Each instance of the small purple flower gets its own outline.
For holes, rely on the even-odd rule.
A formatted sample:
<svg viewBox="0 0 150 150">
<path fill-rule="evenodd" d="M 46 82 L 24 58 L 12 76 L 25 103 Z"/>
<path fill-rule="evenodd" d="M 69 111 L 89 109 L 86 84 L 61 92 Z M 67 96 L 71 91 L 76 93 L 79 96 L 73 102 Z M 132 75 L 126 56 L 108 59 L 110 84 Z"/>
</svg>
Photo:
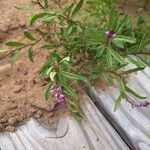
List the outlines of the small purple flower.
<svg viewBox="0 0 150 150">
<path fill-rule="evenodd" d="M 57 105 L 56 103 L 57 108 L 61 108 L 65 103 L 65 97 L 63 93 L 62 88 L 57 85 L 54 85 L 52 89 L 51 90 L 52 93 L 55 94 L 56 99 L 57 103 Z"/>
<path fill-rule="evenodd" d="M 142 102 L 138 103 L 140 104 L 134 104 L 134 106 L 139 108 L 142 107 L 148 107 L 150 104 L 150 102 L 146 101 Z"/>
<path fill-rule="evenodd" d="M 108 38 L 115 38 L 116 34 L 114 30 L 109 30 L 111 31 L 106 31 L 105 33 Z"/>
</svg>

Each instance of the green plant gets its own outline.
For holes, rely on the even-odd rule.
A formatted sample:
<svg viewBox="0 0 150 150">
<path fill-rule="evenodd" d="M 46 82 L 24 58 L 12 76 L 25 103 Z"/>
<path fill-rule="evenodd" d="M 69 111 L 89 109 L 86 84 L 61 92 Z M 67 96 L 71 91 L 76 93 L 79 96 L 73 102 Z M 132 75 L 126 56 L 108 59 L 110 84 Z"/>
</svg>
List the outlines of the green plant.
<svg viewBox="0 0 150 150">
<path fill-rule="evenodd" d="M 120 91 L 120 94 L 115 104 L 114 111 L 116 111 L 123 99 L 126 98 L 126 94 L 129 93 L 138 98 L 143 99 L 148 98 L 138 94 L 126 85 L 125 77 L 127 75 L 144 69 L 145 65 L 138 56 L 139 54 L 148 55 L 150 54 L 147 50 L 146 52 L 144 47 L 150 43 L 149 37 L 148 37 L 150 29 L 146 22 L 142 16 L 138 17 L 137 23 L 134 21 L 127 15 L 116 10 L 114 6 L 117 2 L 114 0 L 89 0 L 85 1 L 83 0 L 75 1 L 69 4 L 62 6 L 60 0 L 55 0 L 51 1 L 45 0 L 42 1 L 36 0 L 30 3 L 20 7 L 15 7 L 20 10 L 28 10 L 38 4 L 41 8 L 41 12 L 31 15 L 30 20 L 30 24 L 34 29 L 34 26 L 38 21 L 45 25 L 40 28 L 29 31 L 25 31 L 24 35 L 30 42 L 26 44 L 16 41 L 11 41 L 6 43 L 7 46 L 16 48 L 15 50 L 10 52 L 9 54 L 15 51 L 15 53 L 12 58 L 12 63 L 14 64 L 21 50 L 26 47 L 29 47 L 28 55 L 31 61 L 34 62 L 34 48 L 36 44 L 42 41 L 42 49 L 46 49 L 49 55 L 48 59 L 42 66 L 39 73 L 42 79 L 49 78 L 50 82 L 45 93 L 46 101 L 49 97 L 50 91 L 57 96 L 56 97 L 58 106 L 62 105 L 65 101 L 70 111 L 77 120 L 82 119 L 82 114 L 80 110 L 79 99 L 77 89 L 74 85 L 79 82 L 83 82 L 86 78 L 91 81 L 99 80 L 102 77 L 107 79 L 109 83 L 113 84 L 116 80 Z M 126 70 L 124 68 L 130 63 L 134 64 L 134 67 Z M 55 3 L 58 8 L 54 11 L 51 7 L 51 3 Z"/>
</svg>

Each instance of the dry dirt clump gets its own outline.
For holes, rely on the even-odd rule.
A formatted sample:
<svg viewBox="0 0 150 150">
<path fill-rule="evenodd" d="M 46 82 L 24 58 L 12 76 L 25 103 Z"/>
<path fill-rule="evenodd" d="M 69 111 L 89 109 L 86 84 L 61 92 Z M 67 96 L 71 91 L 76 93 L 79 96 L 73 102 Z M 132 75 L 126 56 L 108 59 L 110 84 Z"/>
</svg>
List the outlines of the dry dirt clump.
<svg viewBox="0 0 150 150">
<path fill-rule="evenodd" d="M 59 111 L 54 111 L 55 100 L 52 96 L 48 101 L 45 101 L 44 96 L 44 92 L 47 85 L 48 81 L 42 81 L 39 77 L 38 71 L 43 61 L 45 61 L 47 57 L 46 53 L 41 51 L 41 49 L 37 48 L 36 49 L 34 60 L 35 63 L 30 62 L 26 52 L 29 50 L 25 49 L 23 50 L 19 59 L 14 67 L 12 68 L 9 62 L 9 57 L 6 58 L 0 61 L 0 132 L 8 131 L 11 132 L 15 131 L 17 126 L 23 123 L 23 122 L 31 117 L 37 118 L 40 121 L 44 123 L 49 124 L 59 119 L 59 118 L 68 114 L 67 110 L 64 108 Z M 27 28 L 28 24 L 28 16 L 32 12 L 28 11 L 25 13 L 18 13 L 16 9 L 14 8 L 14 4 L 18 6 L 23 4 L 29 2 L 29 0 L 18 0 L 20 1 L 12 0 L 5 1 L 0 1 L 0 14 L 1 12 L 0 21 L 0 43 L 5 42 L 11 40 L 20 40 L 21 38 L 20 33 Z M 30 11 L 39 11 L 39 8 L 35 8 Z"/>
</svg>

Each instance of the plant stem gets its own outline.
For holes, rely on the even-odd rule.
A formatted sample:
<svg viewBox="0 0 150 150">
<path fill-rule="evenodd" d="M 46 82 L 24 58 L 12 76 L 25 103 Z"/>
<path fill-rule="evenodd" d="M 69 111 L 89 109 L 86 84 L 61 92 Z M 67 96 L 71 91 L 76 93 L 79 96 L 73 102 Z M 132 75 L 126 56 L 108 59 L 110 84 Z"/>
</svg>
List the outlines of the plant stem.
<svg viewBox="0 0 150 150">
<path fill-rule="evenodd" d="M 15 52 L 24 48 L 26 48 L 30 46 L 34 45 L 40 42 L 43 38 L 42 36 L 41 38 L 36 41 L 36 42 L 24 45 L 24 46 L 18 48 L 11 51 L 4 56 L 0 58 L 0 60 L 1 60 L 14 53 Z"/>
</svg>

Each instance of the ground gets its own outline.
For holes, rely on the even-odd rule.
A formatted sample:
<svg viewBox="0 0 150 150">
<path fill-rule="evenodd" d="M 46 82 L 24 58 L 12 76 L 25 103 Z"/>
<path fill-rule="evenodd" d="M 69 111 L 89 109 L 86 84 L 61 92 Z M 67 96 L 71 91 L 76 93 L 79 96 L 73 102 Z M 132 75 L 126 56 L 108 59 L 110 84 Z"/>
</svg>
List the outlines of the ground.
<svg viewBox="0 0 150 150">
<path fill-rule="evenodd" d="M 55 100 L 51 97 L 49 101 L 45 101 L 43 94 L 47 84 L 47 81 L 42 81 L 38 76 L 38 72 L 41 63 L 45 60 L 47 56 L 45 52 L 41 52 L 37 45 L 36 53 L 34 61 L 36 62 L 34 63 L 28 60 L 27 53 L 27 49 L 24 49 L 21 54 L 20 58 L 17 62 L 13 69 L 9 63 L 9 56 L 0 61 L 0 131 L 11 131 L 11 132 L 15 131 L 17 125 L 21 124 L 21 122 L 31 117 L 37 118 L 43 122 L 47 123 L 51 123 L 60 117 L 68 114 L 65 108 L 62 110 L 57 112 L 53 112 L 52 110 L 55 104 Z M 40 8 L 36 7 L 30 11 L 22 12 L 18 12 L 14 7 L 14 5 L 18 6 L 30 1 L 28 0 L 9 0 L 5 1 L 0 0 L 0 15 L 1 13 L 0 20 L 0 42 L 1 44 L 7 41 L 12 40 L 22 40 L 22 31 L 26 30 L 29 25 L 28 20 L 29 16 L 32 12 L 39 11 Z M 137 10 L 144 4 L 140 2 L 136 3 L 131 2 L 130 5 L 127 1 L 122 4 L 118 7 L 126 12 L 137 15 L 138 11 Z M 1 53 L 0 58 L 4 56 Z"/>
</svg>

